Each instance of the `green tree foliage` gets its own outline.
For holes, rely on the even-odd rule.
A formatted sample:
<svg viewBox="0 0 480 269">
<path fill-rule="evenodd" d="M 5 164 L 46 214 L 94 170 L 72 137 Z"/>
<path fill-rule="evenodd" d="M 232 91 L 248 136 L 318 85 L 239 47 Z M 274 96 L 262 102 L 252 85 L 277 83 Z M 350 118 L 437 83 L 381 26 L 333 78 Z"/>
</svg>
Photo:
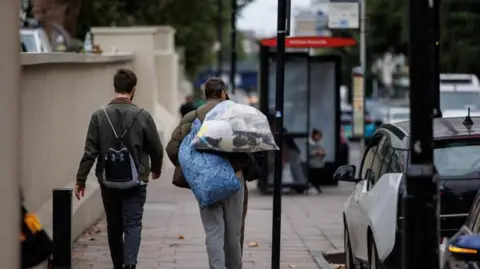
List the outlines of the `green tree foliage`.
<svg viewBox="0 0 480 269">
<path fill-rule="evenodd" d="M 478 33 L 478 27 L 480 24 L 480 3 L 476 1 L 462 1 L 442 1 L 441 12 L 441 39 L 440 46 L 441 54 L 440 59 L 442 72 L 452 72 L 473 73 L 480 75 L 480 41 L 480 36 Z"/>
<path fill-rule="evenodd" d="M 403 50 L 400 48 L 404 48 L 408 38 L 406 25 L 407 15 L 407 1 L 403 0 L 367 0 L 367 50 L 369 53 L 369 59 L 375 58 L 377 55 L 382 54 L 386 51 L 391 48 L 398 50 Z"/>
<path fill-rule="evenodd" d="M 480 5 L 479 1 L 461 0 L 452 1 L 448 0 L 439 0 L 440 6 L 440 50 L 441 72 L 472 73 L 480 75 L 480 36 L 478 33 L 478 25 L 480 25 Z M 367 0 L 368 34 L 367 45 L 370 60 L 375 57 L 384 53 L 388 48 L 393 48 L 397 51 L 403 52 L 408 55 L 408 32 L 409 28 L 408 15 L 408 1 L 402 0 Z M 425 24 L 429 27 L 428 17 L 425 15 Z M 425 25 L 420 25 L 417 27 L 425 27 Z"/>
<path fill-rule="evenodd" d="M 217 38 L 217 26 L 219 21 L 218 14 L 218 0 L 204 0 L 200 1 L 186 0 L 85 0 L 82 12 L 81 12 L 78 25 L 78 35 L 81 39 L 89 27 L 96 26 L 121 26 L 144 25 L 170 25 L 176 29 L 176 45 L 185 48 L 187 73 L 192 77 L 198 70 L 198 68 L 208 63 L 212 60 L 212 47 Z M 223 15 L 222 21 L 225 30 L 229 28 L 231 0 L 223 0 Z M 239 10 L 252 0 L 241 2 Z M 229 39 L 229 35 L 224 35 L 225 41 Z"/>
</svg>

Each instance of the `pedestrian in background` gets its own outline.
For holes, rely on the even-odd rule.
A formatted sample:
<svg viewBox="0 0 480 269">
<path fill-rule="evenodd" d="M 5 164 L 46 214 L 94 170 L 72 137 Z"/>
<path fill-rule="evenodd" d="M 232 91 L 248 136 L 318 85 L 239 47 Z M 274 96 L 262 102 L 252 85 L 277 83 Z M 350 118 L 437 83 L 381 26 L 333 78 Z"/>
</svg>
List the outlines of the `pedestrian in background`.
<svg viewBox="0 0 480 269">
<path fill-rule="evenodd" d="M 80 162 L 75 189 L 75 195 L 79 200 L 84 196 L 86 179 L 95 161 L 97 161 L 95 172 L 100 184 L 102 199 L 106 215 L 108 241 L 112 260 L 115 269 L 125 268 L 132 269 L 136 268 L 137 260 L 141 239 L 142 222 L 148 179 L 150 172 L 153 179 L 158 179 L 161 173 L 163 154 L 163 149 L 155 123 L 151 115 L 146 111 L 134 105 L 132 101 L 136 91 L 137 77 L 130 69 L 120 69 L 115 75 L 113 81 L 115 92 L 115 98 L 106 106 L 96 110 L 92 115 L 88 128 L 84 154 Z"/>
<path fill-rule="evenodd" d="M 192 111 L 196 110 L 197 107 L 196 106 L 193 101 L 193 97 L 190 95 L 185 98 L 185 103 L 181 105 L 180 111 L 182 118 L 188 113 Z"/>
</svg>

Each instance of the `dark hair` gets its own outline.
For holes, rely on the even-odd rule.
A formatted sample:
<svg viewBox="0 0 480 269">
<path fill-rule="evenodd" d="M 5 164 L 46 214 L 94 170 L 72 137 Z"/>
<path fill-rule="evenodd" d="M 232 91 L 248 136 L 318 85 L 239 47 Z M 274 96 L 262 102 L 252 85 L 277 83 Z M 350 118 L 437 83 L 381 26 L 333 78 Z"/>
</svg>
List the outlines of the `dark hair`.
<svg viewBox="0 0 480 269">
<path fill-rule="evenodd" d="M 222 91 L 226 91 L 226 85 L 222 79 L 218 77 L 211 77 L 206 81 L 205 86 L 205 98 L 208 99 L 215 98 L 219 98 L 221 95 Z"/>
<path fill-rule="evenodd" d="M 312 136 L 317 135 L 322 135 L 322 134 L 321 130 L 317 129 L 313 129 L 312 132 Z"/>
<path fill-rule="evenodd" d="M 120 93 L 131 93 L 137 83 L 137 77 L 134 72 L 128 69 L 119 69 L 115 75 L 114 76 L 114 80 L 113 80 L 115 91 L 115 92 Z"/>
</svg>

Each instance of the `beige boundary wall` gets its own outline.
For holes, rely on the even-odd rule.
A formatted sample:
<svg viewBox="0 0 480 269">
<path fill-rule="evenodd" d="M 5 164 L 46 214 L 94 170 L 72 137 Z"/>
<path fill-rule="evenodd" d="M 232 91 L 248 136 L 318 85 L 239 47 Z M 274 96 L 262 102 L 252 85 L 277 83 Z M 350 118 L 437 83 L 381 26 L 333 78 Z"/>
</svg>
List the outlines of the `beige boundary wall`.
<svg viewBox="0 0 480 269">
<path fill-rule="evenodd" d="M 22 69 L 21 76 L 20 105 L 20 174 L 28 209 L 37 212 L 47 231 L 51 233 L 52 205 L 51 198 L 53 189 L 65 187 L 70 188 L 74 186 L 79 162 L 83 152 L 86 132 L 91 114 L 95 110 L 106 104 L 113 96 L 112 77 L 118 68 L 132 68 L 133 54 L 96 55 L 68 54 L 60 53 L 50 53 L 46 54 L 21 54 Z M 91 172 L 87 184 L 86 197 L 81 201 L 73 200 L 73 221 L 72 234 L 75 239 L 85 229 L 102 216 L 103 211 L 99 189 L 97 181 Z"/>
<path fill-rule="evenodd" d="M 14 106 L 8 115 L 13 116 L 10 124 L 18 124 L 18 135 L 12 130 L 12 135 L 18 137 L 17 151 L 19 155 L 18 162 L 18 175 L 23 187 L 28 209 L 37 213 L 48 232 L 51 233 L 52 205 L 52 190 L 56 188 L 73 188 L 80 159 L 82 155 L 88 123 L 92 112 L 109 102 L 114 94 L 112 82 L 114 73 L 120 68 L 128 68 L 136 72 L 139 81 L 134 102 L 152 113 L 163 142 L 167 141 L 172 130 L 179 120 L 178 111 L 182 99 L 180 58 L 174 48 L 174 30 L 169 27 L 136 27 L 132 28 L 93 28 L 95 43 L 100 45 L 104 51 L 103 55 L 64 53 L 21 54 L 17 61 L 21 65 L 19 91 L 11 91 L 18 94 L 18 113 Z M 87 228 L 104 215 L 98 183 L 92 172 L 88 178 L 85 198 L 81 201 L 73 200 L 73 216 L 72 239 L 76 238 Z M 15 73 L 13 69 L 9 74 L 14 78 Z M 7 86 L 16 87 L 13 82 Z M 169 162 L 165 159 L 164 164 L 168 166 Z"/>
<path fill-rule="evenodd" d="M 0 121 L 2 128 L 0 135 L 0 203 L 3 219 L 0 235 L 0 251 L 4 268 L 18 268 L 18 249 L 11 247 L 18 242 L 19 229 L 18 224 L 19 196 L 18 188 L 21 182 L 25 196 L 25 203 L 28 209 L 38 214 L 47 231 L 51 234 L 52 216 L 52 190 L 56 188 L 74 188 L 77 169 L 82 155 L 88 123 L 92 112 L 109 102 L 113 96 L 113 76 L 118 68 L 129 68 L 136 72 L 139 80 L 135 103 L 151 112 L 156 122 L 159 134 L 165 142 L 179 119 L 178 111 L 184 92 L 179 88 L 184 78 L 179 56 L 175 50 L 174 41 L 175 30 L 169 27 L 94 28 L 95 43 L 100 45 L 106 53 L 99 55 L 64 53 L 51 53 L 33 54 L 19 53 L 18 26 L 19 1 L 13 0 L 0 1 L 0 30 L 5 38 L 5 42 L 0 42 L 0 49 L 4 56 L 0 65 L 0 87 L 2 94 L 0 109 Z M 73 200 L 73 216 L 72 239 L 76 238 L 103 215 L 99 186 L 92 172 L 87 181 L 86 197 L 81 201 Z M 164 160 L 165 169 L 171 168 L 170 162 Z M 168 178 L 172 173 L 164 173 Z"/>
</svg>

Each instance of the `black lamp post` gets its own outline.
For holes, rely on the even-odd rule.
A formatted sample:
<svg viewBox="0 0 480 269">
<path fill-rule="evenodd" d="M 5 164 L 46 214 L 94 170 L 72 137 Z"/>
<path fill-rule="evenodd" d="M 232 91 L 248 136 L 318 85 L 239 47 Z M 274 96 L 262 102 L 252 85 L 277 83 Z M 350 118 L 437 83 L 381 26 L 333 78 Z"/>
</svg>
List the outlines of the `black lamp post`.
<svg viewBox="0 0 480 269">
<path fill-rule="evenodd" d="M 236 47 L 237 39 L 236 18 L 237 11 L 238 9 L 238 5 L 237 0 L 232 0 L 231 15 L 231 49 L 230 70 L 230 75 L 231 91 L 234 95 L 236 86 L 235 81 L 236 72 L 237 54 Z"/>
<path fill-rule="evenodd" d="M 222 68 L 223 60 L 223 0 L 217 0 L 218 9 L 217 34 L 217 46 L 218 44 L 217 59 L 218 63 L 217 64 L 217 73 L 216 75 L 220 78 L 223 72 Z"/>
<path fill-rule="evenodd" d="M 432 29 L 432 16 L 425 21 L 425 14 L 433 14 L 432 10 L 434 1 L 430 0 L 409 0 L 409 6 L 410 20 L 409 33 L 410 101 L 411 116 L 410 127 L 411 136 L 410 143 L 410 163 L 406 175 L 406 189 L 404 197 L 404 212 L 403 263 L 403 269 L 439 268 L 439 227 L 438 204 L 438 180 L 433 163 L 433 122 L 432 113 L 435 106 L 432 96 L 434 89 L 433 85 L 438 78 L 438 74 L 435 74 L 434 33 Z"/>
</svg>

